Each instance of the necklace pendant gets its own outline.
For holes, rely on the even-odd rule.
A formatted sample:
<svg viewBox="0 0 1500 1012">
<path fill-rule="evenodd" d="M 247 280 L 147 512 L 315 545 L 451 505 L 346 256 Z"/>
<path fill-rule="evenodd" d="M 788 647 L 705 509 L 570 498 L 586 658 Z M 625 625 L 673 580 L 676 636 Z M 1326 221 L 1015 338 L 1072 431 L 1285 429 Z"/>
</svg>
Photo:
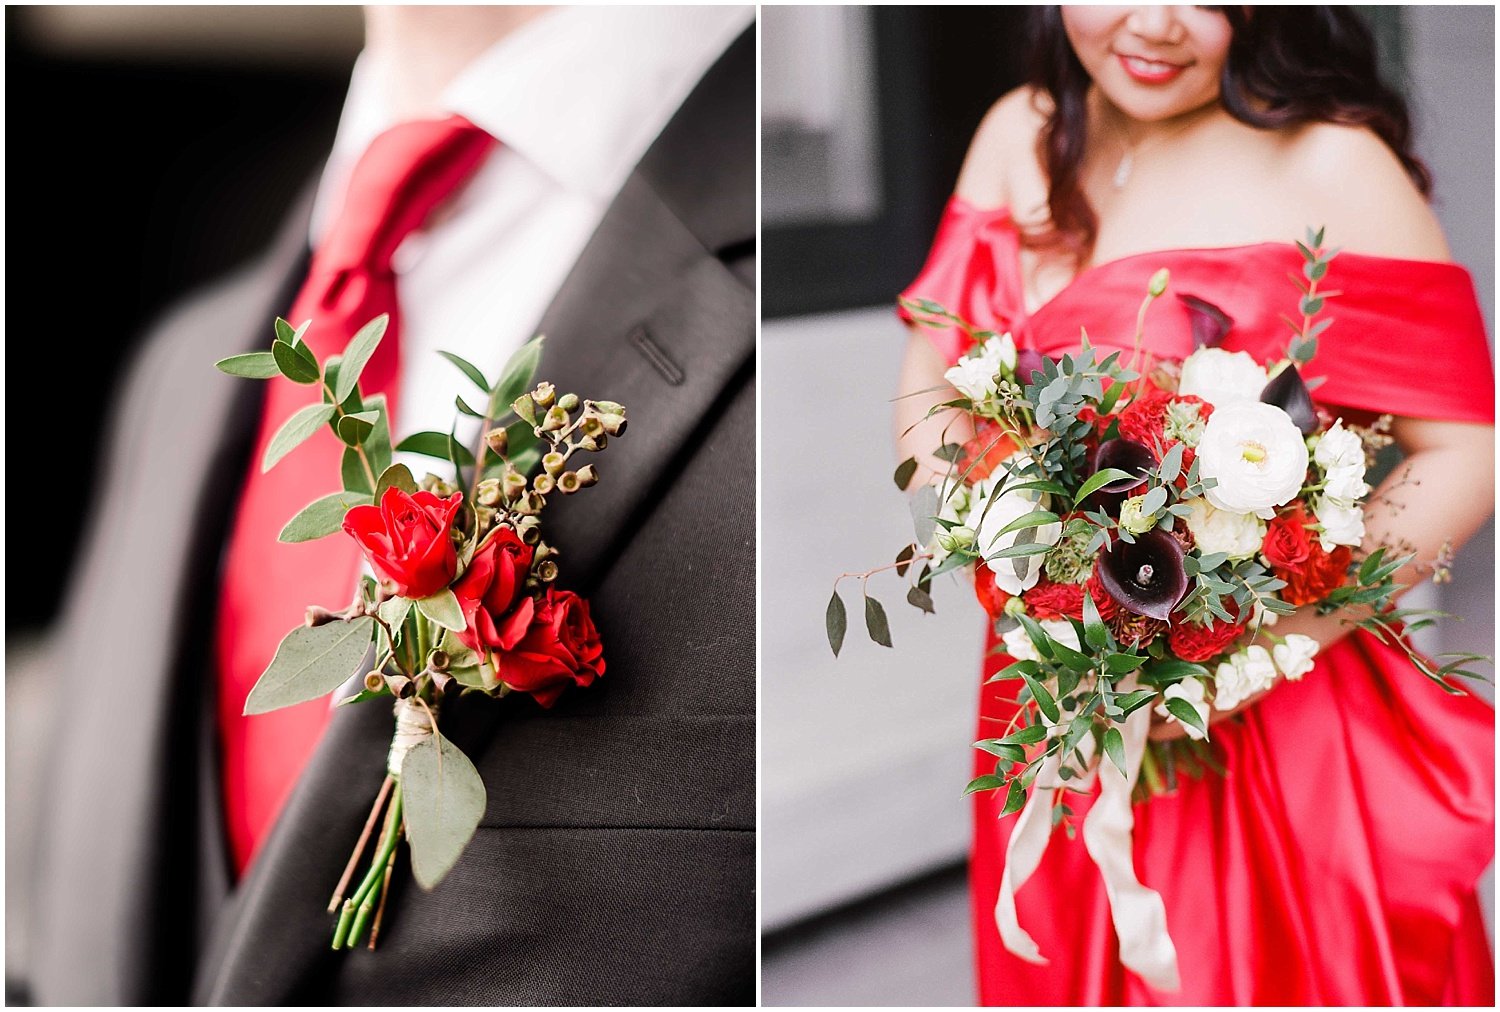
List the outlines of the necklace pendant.
<svg viewBox="0 0 1500 1012">
<path fill-rule="evenodd" d="M 1116 190 L 1123 189 L 1130 177 L 1133 167 L 1133 156 L 1131 152 L 1126 152 L 1117 166 L 1112 179 L 1113 185 Z"/>
</svg>

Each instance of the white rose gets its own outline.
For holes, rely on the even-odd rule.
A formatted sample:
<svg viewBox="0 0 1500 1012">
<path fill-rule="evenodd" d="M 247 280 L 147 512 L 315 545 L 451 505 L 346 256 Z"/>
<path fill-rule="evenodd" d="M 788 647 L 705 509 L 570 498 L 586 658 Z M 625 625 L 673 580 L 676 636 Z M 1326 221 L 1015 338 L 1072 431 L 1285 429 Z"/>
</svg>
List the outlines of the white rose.
<svg viewBox="0 0 1500 1012">
<path fill-rule="evenodd" d="M 1229 352 L 1222 349 L 1204 348 L 1193 353 L 1183 362 L 1178 392 L 1183 395 L 1194 395 L 1211 404 L 1217 409 L 1232 403 L 1258 400 L 1269 379 L 1266 371 L 1247 352 Z"/>
<path fill-rule="evenodd" d="M 1023 626 L 1018 624 L 1002 636 L 1006 653 L 1017 660 L 1040 660 L 1039 655 Z M 1068 620 L 1046 620 L 1039 623 L 1042 629 L 1053 639 L 1075 650 L 1081 649 L 1076 631 Z"/>
<path fill-rule="evenodd" d="M 1192 706 L 1205 726 L 1207 726 L 1209 709 L 1205 699 L 1205 689 L 1202 679 L 1190 677 L 1168 687 L 1163 693 L 1164 702 L 1155 708 L 1156 713 L 1166 718 L 1166 722 L 1179 722 L 1167 707 L 1164 701 L 1177 698 L 1184 699 Z M 1184 730 L 1189 737 L 1195 740 L 1202 740 L 1207 736 L 1189 724 L 1183 723 Z"/>
<path fill-rule="evenodd" d="M 1045 496 L 1033 491 L 1005 491 L 992 503 L 981 501 L 977 495 L 971 503 L 969 523 L 977 529 L 976 547 L 982 557 L 987 559 L 998 551 L 1015 544 L 1024 531 L 1014 531 L 1004 535 L 998 534 L 1005 526 L 1022 517 L 1045 507 Z M 989 564 L 997 586 L 1007 594 L 1017 595 L 1034 586 L 1040 577 L 1044 557 L 1041 553 L 1017 558 L 1002 558 Z M 1057 543 L 1061 536 L 1062 524 L 1056 522 L 1025 530 L 1035 533 L 1034 543 L 1050 546 Z"/>
<path fill-rule="evenodd" d="M 1275 509 L 1295 497 L 1303 485 L 1308 465 L 1308 451 L 1302 435 L 1288 415 L 1279 407 L 1254 400 L 1217 408 L 1206 424 L 1197 452 L 1201 477 L 1214 479 L 1217 484 L 1205 492 L 1214 507 L 1234 513 L 1253 513 L 1265 520 L 1273 518 Z"/>
<path fill-rule="evenodd" d="M 1315 666 L 1313 660 L 1319 649 L 1319 642 L 1309 637 L 1298 634 L 1289 634 L 1283 643 L 1273 647 L 1272 654 L 1277 667 L 1289 680 L 1298 680 Z"/>
<path fill-rule="evenodd" d="M 1215 707 L 1220 710 L 1232 709 L 1254 694 L 1270 687 L 1275 681 L 1277 670 L 1269 652 L 1263 646 L 1255 645 L 1236 652 L 1226 661 L 1219 664 L 1215 672 Z"/>
<path fill-rule="evenodd" d="M 1184 520 L 1202 554 L 1225 553 L 1230 560 L 1236 561 L 1252 557 L 1259 551 L 1264 540 L 1266 524 L 1252 513 L 1234 513 L 1218 509 L 1201 497 L 1195 497 L 1185 503 L 1192 511 Z"/>
<path fill-rule="evenodd" d="M 987 339 L 981 347 L 981 355 L 994 363 L 1007 372 L 1013 373 L 1017 363 L 1017 350 L 1012 336 L 1009 332 Z"/>
<path fill-rule="evenodd" d="M 1351 506 L 1366 496 L 1370 491 L 1370 487 L 1364 480 L 1365 469 L 1362 463 L 1357 466 L 1336 468 L 1326 472 L 1324 478 L 1324 494 L 1329 498 L 1336 500 L 1342 504 Z"/>
<path fill-rule="evenodd" d="M 1326 495 L 1315 500 L 1314 513 L 1322 529 L 1320 533 L 1320 544 L 1325 552 L 1331 552 L 1338 545 L 1358 546 L 1364 539 L 1365 531 L 1362 507 L 1355 505 L 1346 505 Z"/>
<path fill-rule="evenodd" d="M 993 362 L 982 356 L 972 356 L 961 359 L 944 373 L 945 380 L 964 396 L 976 402 L 982 401 L 997 394 L 997 370 Z"/>
<path fill-rule="evenodd" d="M 1351 467 L 1357 464 L 1362 473 L 1365 465 L 1365 456 L 1363 443 L 1359 436 L 1343 427 L 1341 418 L 1318 439 L 1313 459 L 1325 470 Z"/>
</svg>

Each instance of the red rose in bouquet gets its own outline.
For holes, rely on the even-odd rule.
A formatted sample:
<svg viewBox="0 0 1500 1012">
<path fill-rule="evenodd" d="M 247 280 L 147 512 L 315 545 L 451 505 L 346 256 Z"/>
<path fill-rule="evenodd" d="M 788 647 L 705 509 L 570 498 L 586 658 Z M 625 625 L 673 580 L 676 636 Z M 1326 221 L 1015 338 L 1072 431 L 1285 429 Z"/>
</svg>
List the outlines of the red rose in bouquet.
<svg viewBox="0 0 1500 1012">
<path fill-rule="evenodd" d="M 974 483 L 987 479 L 1018 447 L 1011 435 L 1005 433 L 999 425 L 987 419 L 981 419 L 977 422 L 975 436 L 964 444 L 955 463 L 959 474 L 967 474 L 967 481 Z"/>
<path fill-rule="evenodd" d="M 1183 660 L 1197 663 L 1210 660 L 1225 652 L 1245 631 L 1246 624 L 1238 621 L 1226 622 L 1216 619 L 1209 625 L 1205 626 L 1189 621 L 1183 621 L 1172 626 L 1168 635 L 1168 645 L 1173 654 Z"/>
<path fill-rule="evenodd" d="M 1043 578 L 1030 590 L 1023 595 L 1029 615 L 1039 620 L 1053 620 L 1069 617 L 1083 620 L 1084 587 L 1080 584 L 1058 583 Z"/>
<path fill-rule="evenodd" d="M 974 574 L 975 593 L 977 598 L 991 620 L 998 619 L 1011 596 L 998 587 L 991 569 L 982 561 L 976 564 Z"/>
<path fill-rule="evenodd" d="M 495 653 L 499 678 L 505 684 L 517 690 L 531 693 L 542 706 L 549 708 L 569 685 L 587 686 L 604 673 L 605 665 L 600 637 L 591 619 L 587 602 L 575 594 L 549 587 L 534 603 L 530 624 L 514 647 Z"/>
<path fill-rule="evenodd" d="M 392 486 L 386 490 L 379 505 L 361 505 L 349 509 L 342 523 L 343 530 L 354 538 L 369 561 L 378 579 L 394 589 L 395 594 L 412 599 L 428 597 L 446 588 L 456 573 L 457 556 L 452 534 L 454 519 L 462 501 L 462 492 L 443 499 L 428 491 L 419 491 L 412 494 Z"/>
<path fill-rule="evenodd" d="M 532 618 L 532 601 L 522 591 L 533 560 L 534 548 L 523 543 L 512 529 L 502 526 L 480 546 L 464 574 L 453 588 L 464 616 L 466 628 L 458 637 L 473 650 L 510 649 L 524 634 Z"/>
<path fill-rule="evenodd" d="M 1324 551 L 1309 526 L 1313 521 L 1302 502 L 1295 502 L 1283 510 L 1269 523 L 1262 550 L 1275 575 L 1288 585 L 1281 591 L 1282 598 L 1296 607 L 1319 601 L 1345 582 L 1353 551 L 1347 546 L 1338 546 L 1332 553 Z"/>
</svg>

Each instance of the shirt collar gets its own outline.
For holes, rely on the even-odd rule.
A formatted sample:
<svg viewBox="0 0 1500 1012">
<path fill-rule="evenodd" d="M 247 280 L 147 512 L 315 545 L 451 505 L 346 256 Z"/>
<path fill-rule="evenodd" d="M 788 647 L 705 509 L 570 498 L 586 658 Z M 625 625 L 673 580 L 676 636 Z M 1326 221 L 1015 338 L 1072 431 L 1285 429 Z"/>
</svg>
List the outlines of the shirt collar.
<svg viewBox="0 0 1500 1012">
<path fill-rule="evenodd" d="M 695 84 L 735 38 L 753 23 L 753 7 L 748 6 L 558 7 L 517 29 L 476 58 L 446 89 L 439 104 L 445 111 L 465 116 L 562 187 L 601 204 L 609 202 Z M 366 52 L 357 60 L 335 142 L 314 209 L 313 231 L 316 236 L 353 166 L 374 137 L 395 123 L 377 62 Z"/>
</svg>

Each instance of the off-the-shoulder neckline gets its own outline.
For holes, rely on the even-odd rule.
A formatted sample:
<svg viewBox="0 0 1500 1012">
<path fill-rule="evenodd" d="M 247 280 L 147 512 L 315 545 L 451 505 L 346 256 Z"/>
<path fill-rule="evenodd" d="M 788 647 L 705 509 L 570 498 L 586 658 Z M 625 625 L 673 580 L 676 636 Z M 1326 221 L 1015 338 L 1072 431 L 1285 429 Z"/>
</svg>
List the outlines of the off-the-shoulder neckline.
<svg viewBox="0 0 1500 1012">
<path fill-rule="evenodd" d="M 1266 240 L 1257 242 L 1220 246 L 1198 247 L 1176 247 L 1136 252 L 1091 264 L 1080 271 L 1060 290 L 1032 310 L 1022 307 L 1028 318 L 1034 317 L 1057 301 L 1086 277 L 1143 259 L 1188 256 L 1207 256 L 1217 254 L 1275 250 L 1279 252 L 1296 251 L 1296 244 L 1289 241 Z M 1453 270 L 1471 277 L 1467 268 L 1459 262 L 1396 257 L 1345 250 L 1338 252 L 1338 259 L 1347 263 L 1351 259 L 1368 263 L 1383 263 L 1420 269 Z M 949 209 L 957 208 L 970 214 L 1004 220 L 1015 230 L 1016 222 L 1009 208 L 1004 205 L 992 208 L 978 207 L 955 193 L 949 200 Z M 1012 266 L 1020 280 L 1020 267 L 1018 259 Z"/>
</svg>

